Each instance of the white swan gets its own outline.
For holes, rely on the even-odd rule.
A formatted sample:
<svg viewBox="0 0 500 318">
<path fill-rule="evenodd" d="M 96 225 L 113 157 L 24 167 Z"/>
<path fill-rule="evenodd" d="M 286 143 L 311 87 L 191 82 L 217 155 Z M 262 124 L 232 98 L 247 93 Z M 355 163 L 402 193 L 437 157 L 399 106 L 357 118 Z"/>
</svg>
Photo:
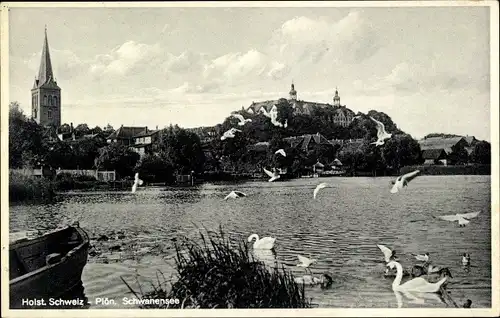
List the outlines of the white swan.
<svg viewBox="0 0 500 318">
<path fill-rule="evenodd" d="M 274 173 L 264 168 L 263 167 L 263 171 L 271 178 L 267 181 L 270 182 L 272 182 L 278 179 L 280 179 L 280 176 L 278 172 L 274 172 Z"/>
<path fill-rule="evenodd" d="M 285 157 L 286 157 L 286 153 L 285 153 L 284 149 L 280 149 L 276 151 L 275 154 L 280 154 Z"/>
<path fill-rule="evenodd" d="M 241 130 L 235 128 L 231 128 L 231 129 L 227 131 L 221 136 L 221 140 L 224 140 L 228 138 L 234 138 L 236 132 L 241 132 Z"/>
<path fill-rule="evenodd" d="M 451 215 L 439 216 L 437 217 L 443 220 L 454 222 L 454 221 L 458 221 L 460 227 L 467 225 L 467 224 L 471 222 L 469 220 L 476 217 L 481 213 L 479 212 L 470 212 L 472 213 L 467 213 Z"/>
<path fill-rule="evenodd" d="M 232 191 L 223 199 L 226 200 L 230 198 L 237 199 L 235 198 L 244 197 L 247 195 L 245 193 L 238 191 Z"/>
<path fill-rule="evenodd" d="M 424 255 L 414 255 L 417 260 L 419 261 L 428 262 L 429 260 L 429 253 L 425 253 Z"/>
<path fill-rule="evenodd" d="M 242 115 L 238 114 L 233 114 L 231 115 L 239 120 L 238 124 L 239 126 L 243 126 L 248 122 L 252 122 L 252 120 L 250 119 L 245 119 Z"/>
<path fill-rule="evenodd" d="M 403 269 L 400 263 L 395 261 L 391 261 L 386 265 L 392 268 L 396 267 L 397 271 L 396 277 L 393 282 L 392 287 L 394 291 L 409 291 L 425 293 L 435 293 L 439 291 L 442 284 L 446 281 L 447 277 L 443 278 L 436 283 L 430 283 L 422 277 L 418 277 L 401 284 L 403 273 Z"/>
<path fill-rule="evenodd" d="M 392 134 L 388 134 L 385 130 L 385 127 L 383 123 L 377 120 L 370 116 L 371 119 L 376 123 L 377 133 L 377 140 L 376 142 L 372 142 L 371 144 L 375 144 L 377 146 L 383 145 L 384 144 L 384 140 L 391 138 Z"/>
<path fill-rule="evenodd" d="M 383 252 L 386 263 L 388 263 L 396 257 L 395 255 L 395 251 L 390 249 L 383 245 L 377 244 L 377 247 Z"/>
<path fill-rule="evenodd" d="M 399 176 L 393 184 L 394 184 L 390 192 L 392 193 L 396 193 L 404 187 L 408 185 L 409 181 L 410 181 L 417 176 L 420 172 L 419 170 L 415 170 L 415 171 Z"/>
<path fill-rule="evenodd" d="M 263 237 L 261 240 L 257 234 L 253 234 L 248 237 L 248 242 L 250 242 L 255 238 L 256 241 L 253 244 L 253 248 L 256 249 L 269 249 L 267 250 L 273 249 L 276 238 L 268 237 Z"/>
<path fill-rule="evenodd" d="M 143 180 L 139 179 L 139 173 L 136 173 L 134 179 L 134 183 L 132 187 L 132 193 L 135 193 L 136 191 L 138 186 L 143 184 Z"/>
<path fill-rule="evenodd" d="M 328 187 L 328 183 L 320 183 L 315 189 L 313 192 L 313 198 L 316 199 L 316 197 L 319 191 L 320 190 L 326 187 L 327 185 Z"/>
</svg>

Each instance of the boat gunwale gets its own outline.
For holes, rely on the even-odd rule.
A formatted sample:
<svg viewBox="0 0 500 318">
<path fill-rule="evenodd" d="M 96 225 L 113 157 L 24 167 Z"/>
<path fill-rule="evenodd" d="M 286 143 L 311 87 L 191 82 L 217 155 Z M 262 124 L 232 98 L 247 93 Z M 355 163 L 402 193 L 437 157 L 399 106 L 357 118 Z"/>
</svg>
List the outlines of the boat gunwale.
<svg viewBox="0 0 500 318">
<path fill-rule="evenodd" d="M 90 242 L 88 234 L 82 229 L 78 226 L 68 226 L 64 228 L 46 233 L 43 235 L 33 239 L 24 240 L 15 242 L 9 246 L 9 251 L 16 248 L 33 244 L 42 241 L 52 234 L 71 228 L 77 231 L 80 236 L 82 241 L 80 244 L 69 251 L 63 256 L 59 262 L 53 264 L 47 265 L 18 277 L 15 278 L 9 281 L 9 286 L 13 287 L 12 286 L 21 281 L 49 270 L 58 266 L 62 265 L 70 260 L 70 257 L 79 252 L 83 252 L 84 248 L 89 246 Z"/>
</svg>

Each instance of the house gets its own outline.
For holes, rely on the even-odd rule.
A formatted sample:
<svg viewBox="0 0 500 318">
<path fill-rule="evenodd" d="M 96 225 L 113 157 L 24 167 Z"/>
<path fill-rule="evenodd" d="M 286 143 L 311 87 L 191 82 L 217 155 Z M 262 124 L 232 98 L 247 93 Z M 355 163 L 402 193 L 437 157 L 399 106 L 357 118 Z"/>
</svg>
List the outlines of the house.
<svg viewBox="0 0 500 318">
<path fill-rule="evenodd" d="M 68 129 L 64 129 L 61 127 L 57 130 L 57 134 L 58 138 L 60 141 L 73 140 L 73 141 L 76 140 L 76 137 L 72 122 L 70 125 Z M 67 124 L 64 125 L 62 125 L 67 127 Z"/>
<path fill-rule="evenodd" d="M 133 137 L 146 130 L 148 128 L 146 127 L 127 127 L 122 125 L 122 126 L 112 133 L 105 139 L 107 139 L 107 143 L 118 143 L 124 145 L 132 145 L 134 141 Z"/>
<path fill-rule="evenodd" d="M 328 141 L 323 135 L 318 133 L 316 134 L 310 134 L 294 137 L 288 137 L 283 139 L 288 142 L 291 147 L 301 149 L 302 151 L 306 151 L 310 150 L 315 145 L 325 145 L 333 147 L 333 144 Z"/>
<path fill-rule="evenodd" d="M 435 149 L 443 149 L 446 153 L 448 155 L 455 149 L 463 147 L 468 147 L 469 145 L 465 138 L 460 136 L 456 137 L 445 138 L 441 137 L 431 137 L 422 139 L 418 141 L 419 144 L 422 151 L 426 150 Z"/>
<path fill-rule="evenodd" d="M 428 150 L 423 150 L 422 154 L 422 158 L 426 161 L 424 161 L 424 165 L 431 165 L 436 164 L 447 165 L 447 154 L 445 150 L 443 149 L 426 149 Z"/>
<path fill-rule="evenodd" d="M 154 143 L 156 143 L 159 139 L 159 130 L 150 130 L 146 127 L 145 129 L 132 137 L 132 141 L 131 148 L 138 153 L 142 158 L 145 154 L 152 153 L 152 148 Z"/>
</svg>

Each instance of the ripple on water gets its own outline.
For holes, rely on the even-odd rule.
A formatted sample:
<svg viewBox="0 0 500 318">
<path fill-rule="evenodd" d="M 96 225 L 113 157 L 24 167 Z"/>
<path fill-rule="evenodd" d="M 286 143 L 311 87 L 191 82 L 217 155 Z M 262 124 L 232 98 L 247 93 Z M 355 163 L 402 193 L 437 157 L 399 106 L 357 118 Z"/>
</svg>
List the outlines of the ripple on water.
<svg viewBox="0 0 500 318">
<path fill-rule="evenodd" d="M 320 307 L 398 307 L 398 299 L 391 289 L 391 280 L 382 277 L 385 266 L 382 254 L 375 244 L 383 244 L 395 250 L 405 268 L 417 263 L 412 254 L 429 252 L 435 265 L 449 267 L 454 278 L 450 280 L 449 288 L 458 304 L 471 298 L 474 307 L 491 307 L 491 287 L 490 176 L 422 176 L 413 180 L 409 187 L 396 195 L 390 195 L 389 178 L 351 178 L 305 179 L 274 183 L 262 182 L 245 182 L 221 184 L 206 184 L 190 188 L 141 188 L 134 196 L 129 191 L 113 192 L 68 193 L 58 204 L 35 206 L 14 206 L 10 208 L 10 231 L 17 231 L 37 229 L 48 230 L 56 228 L 61 222 L 76 220 L 89 232 L 93 243 L 102 254 L 90 258 L 82 277 L 87 297 L 103 296 L 119 300 L 129 292 L 119 277 L 124 276 L 136 289 L 135 275 L 140 273 L 139 280 L 146 286 L 149 280 L 156 280 L 156 270 L 160 270 L 168 277 L 174 274 L 175 240 L 180 236 L 196 237 L 201 226 L 216 230 L 220 224 L 231 238 L 245 240 L 251 233 L 276 237 L 276 261 L 288 267 L 297 275 L 305 275 L 305 270 L 296 267 L 298 254 L 318 259 L 312 270 L 316 276 L 328 271 L 334 278 L 334 288 L 327 290 L 311 287 L 306 288 L 307 295 Z M 459 228 L 455 223 L 437 220 L 432 216 L 468 212 L 473 211 L 483 212 L 465 228 Z M 444 307 L 447 305 L 430 299 L 417 300 L 401 295 L 403 307 Z M 236 189 L 244 192 L 249 196 L 236 200 L 222 201 L 229 192 Z M 461 264 L 461 255 L 466 252 L 471 254 L 472 266 L 466 270 Z M 316 200 L 312 200 L 312 193 L 317 184 L 324 181 L 330 184 L 319 193 Z M 100 235 L 107 235 L 109 240 L 97 241 Z M 274 258 L 266 260 L 274 263 Z"/>
</svg>

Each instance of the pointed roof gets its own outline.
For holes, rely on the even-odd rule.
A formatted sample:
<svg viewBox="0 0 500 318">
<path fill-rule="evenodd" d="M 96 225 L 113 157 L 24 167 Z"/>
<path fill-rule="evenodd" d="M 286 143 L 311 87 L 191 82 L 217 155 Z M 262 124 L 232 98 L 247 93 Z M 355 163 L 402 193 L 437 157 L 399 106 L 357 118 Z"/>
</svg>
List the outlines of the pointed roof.
<svg viewBox="0 0 500 318">
<path fill-rule="evenodd" d="M 57 86 L 56 81 L 55 83 L 52 67 L 50 56 L 48 41 L 47 36 L 47 30 L 45 26 L 45 35 L 43 47 L 41 56 L 41 60 L 37 79 L 34 86 L 38 88 L 46 84 L 56 88 Z"/>
</svg>

